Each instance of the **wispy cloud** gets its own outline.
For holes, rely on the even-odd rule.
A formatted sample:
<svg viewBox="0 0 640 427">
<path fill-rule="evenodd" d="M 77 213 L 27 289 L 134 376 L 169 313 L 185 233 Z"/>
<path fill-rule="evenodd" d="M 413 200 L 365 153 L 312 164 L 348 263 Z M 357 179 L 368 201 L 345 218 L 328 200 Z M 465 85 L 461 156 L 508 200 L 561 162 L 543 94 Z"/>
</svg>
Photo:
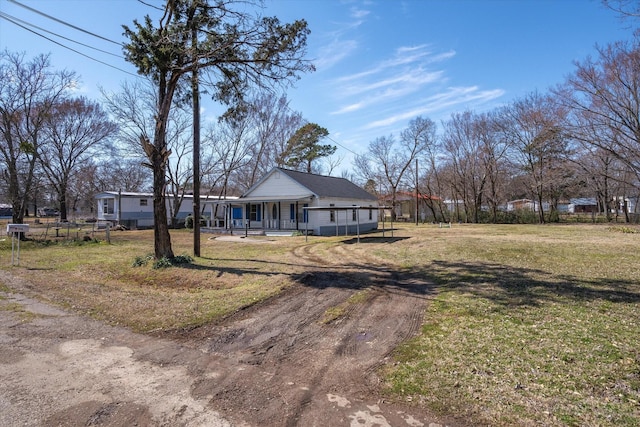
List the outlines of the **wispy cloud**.
<svg viewBox="0 0 640 427">
<path fill-rule="evenodd" d="M 425 64 L 437 62 L 447 59 L 443 54 L 437 55 L 438 59 L 434 60 L 435 56 L 431 58 L 431 52 L 428 48 L 428 44 L 412 47 L 401 47 L 397 49 L 393 57 L 377 64 L 373 64 L 370 69 L 353 74 L 340 77 L 334 81 L 338 84 L 351 81 L 357 81 L 369 76 L 377 74 L 383 74 L 387 72 L 392 72 L 396 67 L 407 66 L 413 64 Z M 455 55 L 455 52 L 451 51 L 445 55 L 449 58 Z"/>
<path fill-rule="evenodd" d="M 343 107 L 339 110 L 331 114 L 340 114 L 357 111 L 361 109 L 367 105 L 363 102 L 358 102 L 360 103 L 356 103 L 348 105 Z"/>
<path fill-rule="evenodd" d="M 367 20 L 365 19 L 370 13 L 370 11 L 361 7 L 350 7 L 349 13 L 349 17 L 346 21 L 342 22 L 337 21 L 332 23 L 335 27 L 332 31 L 325 33 L 323 37 L 326 40 L 322 46 L 317 49 L 318 55 L 314 61 L 317 71 L 324 71 L 334 66 L 342 61 L 358 49 L 359 45 L 356 39 L 348 35 L 359 28 Z"/>
<path fill-rule="evenodd" d="M 437 71 L 429 72 L 421 68 L 417 68 L 404 71 L 394 75 L 386 76 L 379 80 L 374 81 L 360 82 L 350 85 L 344 85 L 342 94 L 348 96 L 375 91 L 384 88 L 403 86 L 410 86 L 414 88 L 441 80 L 443 76 L 443 71 Z"/>
<path fill-rule="evenodd" d="M 314 65 L 318 71 L 323 71 L 332 67 L 350 55 L 354 51 L 358 48 L 358 43 L 354 40 L 335 40 L 330 43 L 320 48 L 317 59 L 313 60 Z"/>
<path fill-rule="evenodd" d="M 331 113 L 335 115 L 351 113 L 378 104 L 388 104 L 404 97 L 408 97 L 421 92 L 427 85 L 434 84 L 442 85 L 446 80 L 444 70 L 433 69 L 431 64 L 442 61 L 453 56 L 455 52 L 449 52 L 434 55 L 427 44 L 416 46 L 404 46 L 397 49 L 391 58 L 380 61 L 367 70 L 338 78 L 333 83 L 335 96 L 349 102 Z"/>
<path fill-rule="evenodd" d="M 438 93 L 415 102 L 413 106 L 381 119 L 370 122 L 362 127 L 365 129 L 369 129 L 386 127 L 391 126 L 399 122 L 405 122 L 418 116 L 445 110 L 452 107 L 462 105 L 469 103 L 482 103 L 490 101 L 504 95 L 505 91 L 501 89 L 487 90 L 482 91 L 476 86 L 471 86 L 467 87 L 450 87 L 446 91 Z"/>
<path fill-rule="evenodd" d="M 371 11 L 369 10 L 363 9 L 359 7 L 352 7 L 351 10 L 351 16 L 354 18 L 359 20 L 363 19 L 371 13 Z"/>
<path fill-rule="evenodd" d="M 393 102 L 403 97 L 408 96 L 417 91 L 424 85 L 442 80 L 442 71 L 435 71 L 437 72 L 408 73 L 392 76 L 387 79 L 373 82 L 360 86 L 344 87 L 345 92 L 351 92 L 352 95 L 362 93 L 367 93 L 368 95 L 356 102 L 343 107 L 338 110 L 331 113 L 333 115 L 348 113 L 358 111 L 376 104 Z"/>
</svg>

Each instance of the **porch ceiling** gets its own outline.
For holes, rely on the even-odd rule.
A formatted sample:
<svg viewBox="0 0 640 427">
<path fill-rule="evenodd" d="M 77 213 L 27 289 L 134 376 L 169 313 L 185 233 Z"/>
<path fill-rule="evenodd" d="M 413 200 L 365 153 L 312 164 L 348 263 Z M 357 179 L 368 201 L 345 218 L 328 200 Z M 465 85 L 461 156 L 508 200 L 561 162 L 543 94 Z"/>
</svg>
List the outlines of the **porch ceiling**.
<svg viewBox="0 0 640 427">
<path fill-rule="evenodd" d="M 241 198 L 234 200 L 227 201 L 228 204 L 238 204 L 256 202 L 272 202 L 295 201 L 307 201 L 314 197 L 312 194 L 305 196 L 288 196 L 266 197 L 249 197 Z"/>
</svg>

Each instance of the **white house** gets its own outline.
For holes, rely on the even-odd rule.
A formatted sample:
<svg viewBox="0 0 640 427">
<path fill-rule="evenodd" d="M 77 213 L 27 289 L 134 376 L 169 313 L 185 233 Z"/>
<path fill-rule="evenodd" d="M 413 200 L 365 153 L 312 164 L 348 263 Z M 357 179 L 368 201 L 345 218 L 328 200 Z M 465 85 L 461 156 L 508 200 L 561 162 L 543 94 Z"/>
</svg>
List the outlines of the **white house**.
<svg viewBox="0 0 640 427">
<path fill-rule="evenodd" d="M 153 212 L 153 193 L 106 191 L 96 195 L 97 205 L 97 220 L 125 226 L 129 228 L 152 228 L 154 223 Z M 219 225 L 223 224 L 225 213 L 225 207 L 224 200 L 210 196 L 201 196 L 201 206 L 204 211 L 202 216 Z M 176 216 L 180 222 L 184 222 L 185 218 L 193 212 L 193 195 L 185 195 Z M 174 196 L 166 195 L 168 221 L 171 212 L 170 207 Z"/>
<path fill-rule="evenodd" d="M 346 179 L 301 172 L 280 168 L 274 168 L 236 200 L 226 202 L 229 204 L 227 228 L 236 229 L 274 231 L 298 231 L 312 233 L 316 235 L 331 235 L 354 234 L 378 229 L 378 202 L 376 197 Z"/>
</svg>

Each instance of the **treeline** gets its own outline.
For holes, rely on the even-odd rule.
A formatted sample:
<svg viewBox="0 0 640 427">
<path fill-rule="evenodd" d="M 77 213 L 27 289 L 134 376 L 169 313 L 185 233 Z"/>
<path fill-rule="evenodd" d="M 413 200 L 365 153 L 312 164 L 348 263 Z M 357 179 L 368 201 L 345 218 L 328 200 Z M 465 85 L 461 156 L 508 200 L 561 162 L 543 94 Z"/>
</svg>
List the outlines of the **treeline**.
<svg viewBox="0 0 640 427">
<path fill-rule="evenodd" d="M 13 221 L 21 223 L 25 215 L 33 215 L 39 207 L 50 206 L 60 210 L 63 220 L 71 213 L 90 217 L 95 209 L 94 195 L 101 191 L 152 192 L 152 175 L 141 145 L 141 137 L 153 135 L 157 100 L 152 83 L 142 80 L 124 84 L 119 92 L 103 92 L 101 103 L 73 95 L 73 89 L 78 77 L 74 72 L 52 70 L 48 54 L 29 59 L 22 54 L 5 51 L 0 54 L 0 168 L 4 178 L 0 183 L 0 201 L 13 205 Z M 335 147 L 314 145 L 325 149 L 315 155 L 300 156 L 300 144 L 292 146 L 290 142 L 298 131 L 310 128 L 301 113 L 291 110 L 287 98 L 260 92 L 243 105 L 243 111 L 231 119 L 210 123 L 202 130 L 201 182 L 205 193 L 217 196 L 241 194 L 276 164 L 329 175 L 338 163 L 327 157 L 335 151 Z M 187 104 L 177 99 L 167 126 L 167 145 L 170 152 L 167 169 L 166 189 L 179 204 L 181 197 L 192 190 L 193 175 L 192 152 L 192 116 Z M 316 125 L 312 130 L 327 131 Z"/>
<path fill-rule="evenodd" d="M 459 111 L 438 125 L 429 118 L 416 117 L 401 134 L 376 137 L 343 175 L 396 205 L 398 191 L 420 193 L 431 218 L 444 221 L 499 222 L 504 220 L 504 208 L 508 200 L 531 199 L 538 205 L 537 220 L 542 223 L 557 218 L 559 202 L 576 197 L 596 198 L 600 212 L 610 216 L 622 201 L 640 197 L 640 42 L 638 38 L 598 48 L 596 57 L 576 63 L 575 71 L 556 87 L 544 93 L 535 92 L 489 112 Z M 46 205 L 59 209 L 64 220 L 69 213 L 92 216 L 95 193 L 107 190 L 150 191 L 154 188 L 147 150 L 156 130 L 158 91 L 151 78 L 125 83 L 119 92 L 104 92 L 100 102 L 76 96 L 73 90 L 79 77 L 73 72 L 52 69 L 47 54 L 30 59 L 19 53 L 0 52 L 0 169 L 4 178 L 0 183 L 0 202 L 12 204 L 15 223 Z M 328 131 L 305 120 L 302 113 L 290 109 L 287 97 L 253 89 L 217 122 L 210 122 L 202 130 L 200 173 L 201 193 L 220 196 L 241 194 L 275 165 L 332 175 L 342 160 L 333 157 L 335 146 L 318 144 Z M 166 126 L 166 189 L 177 203 L 193 188 L 192 139 L 192 113 L 187 90 L 181 90 L 174 100 Z M 301 129 L 308 129 L 316 142 L 302 151 Z M 457 202 L 459 209 L 453 212 L 446 207 L 445 200 Z"/>
<path fill-rule="evenodd" d="M 435 122 L 421 117 L 414 119 L 398 138 L 391 136 L 381 137 L 371 142 L 366 153 L 358 157 L 355 166 L 355 173 L 371 191 L 386 196 L 395 204 L 397 192 L 401 190 L 432 196 L 423 198 L 430 217 L 439 221 L 460 220 L 470 222 L 501 222 L 507 220 L 505 208 L 509 200 L 530 199 L 535 203 L 537 219 L 540 223 L 557 220 L 559 202 L 578 197 L 596 198 L 599 211 L 609 219 L 617 209 L 629 219 L 627 201 L 632 199 L 636 208 L 640 190 L 640 43 L 636 40 L 628 42 L 619 42 L 598 49 L 598 56 L 576 64 L 575 71 L 563 82 L 546 93 L 534 92 L 492 111 L 478 113 L 471 111 L 457 112 L 443 122 L 438 133 Z M 459 207 L 454 211 L 448 210 L 446 201 Z"/>
</svg>

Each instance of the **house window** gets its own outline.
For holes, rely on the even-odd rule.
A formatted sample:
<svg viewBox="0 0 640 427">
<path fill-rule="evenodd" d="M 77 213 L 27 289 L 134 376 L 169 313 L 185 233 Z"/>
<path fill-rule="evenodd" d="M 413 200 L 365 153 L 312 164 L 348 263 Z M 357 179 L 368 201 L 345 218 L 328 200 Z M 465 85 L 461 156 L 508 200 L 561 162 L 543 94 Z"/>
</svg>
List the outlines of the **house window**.
<svg viewBox="0 0 640 427">
<path fill-rule="evenodd" d="M 114 214 L 114 209 L 115 199 L 111 198 L 107 198 L 109 199 L 103 199 L 103 213 L 106 214 Z"/>
<path fill-rule="evenodd" d="M 293 221 L 295 220 L 296 206 L 297 205 L 293 204 L 294 203 L 290 204 L 290 220 Z"/>
<path fill-rule="evenodd" d="M 140 206 L 148 206 L 148 199 L 140 199 Z"/>
<path fill-rule="evenodd" d="M 308 223 L 308 211 L 307 209 L 303 209 L 303 221 L 304 223 Z M 308 207 L 308 203 L 304 203 L 306 204 L 303 204 L 303 208 L 304 208 Z"/>
<path fill-rule="evenodd" d="M 261 205 L 257 204 L 254 204 L 250 205 L 250 213 L 249 217 L 250 221 L 261 221 Z"/>
<path fill-rule="evenodd" d="M 335 212 L 334 210 L 330 210 L 330 222 L 335 222 Z M 334 204 L 330 204 L 330 207 L 336 206 Z"/>
<path fill-rule="evenodd" d="M 357 221 L 357 211 L 358 210 L 354 209 L 352 211 L 352 221 Z"/>
<path fill-rule="evenodd" d="M 371 220 L 372 220 L 372 215 L 373 209 L 370 208 L 373 206 L 369 205 L 370 210 L 369 208 L 368 213 L 368 219 Z"/>
</svg>

